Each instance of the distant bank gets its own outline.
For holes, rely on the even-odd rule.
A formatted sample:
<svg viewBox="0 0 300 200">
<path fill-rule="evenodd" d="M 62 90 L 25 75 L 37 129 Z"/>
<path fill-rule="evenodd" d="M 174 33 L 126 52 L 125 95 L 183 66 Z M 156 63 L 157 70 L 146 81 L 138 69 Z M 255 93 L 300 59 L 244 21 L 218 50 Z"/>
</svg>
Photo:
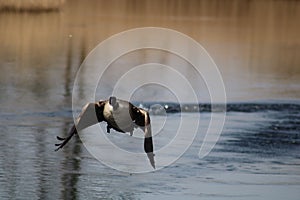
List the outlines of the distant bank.
<svg viewBox="0 0 300 200">
<path fill-rule="evenodd" d="M 21 11 L 35 12 L 52 11 L 59 10 L 61 9 L 66 0 L 1 0 L 0 3 L 0 11 L 10 11 L 23 12 Z"/>
</svg>

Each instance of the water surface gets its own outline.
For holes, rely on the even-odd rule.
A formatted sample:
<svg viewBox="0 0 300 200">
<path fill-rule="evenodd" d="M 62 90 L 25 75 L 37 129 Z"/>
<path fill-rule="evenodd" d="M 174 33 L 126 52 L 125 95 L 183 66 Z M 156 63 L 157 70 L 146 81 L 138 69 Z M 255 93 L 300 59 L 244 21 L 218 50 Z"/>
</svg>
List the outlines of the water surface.
<svg viewBox="0 0 300 200">
<path fill-rule="evenodd" d="M 130 174 L 116 171 L 102 164 L 87 152 L 80 140 L 76 136 L 62 151 L 54 152 L 55 135 L 65 133 L 70 126 L 72 113 L 68 110 L 59 110 L 54 112 L 34 113 L 25 113 L 21 115 L 1 115 L 1 167 L 0 172 L 1 198 L 8 199 L 35 199 L 40 198 L 53 199 L 64 198 L 81 199 L 103 197 L 101 198 L 126 199 L 173 198 L 178 199 L 185 197 L 192 199 L 205 198 L 209 199 L 214 198 L 231 199 L 235 197 L 241 199 L 297 199 L 300 187 L 300 173 L 299 169 L 300 161 L 299 153 L 300 147 L 300 122 L 299 104 L 255 104 L 255 109 L 247 104 L 235 104 L 230 107 L 223 132 L 219 141 L 211 153 L 203 159 L 198 159 L 198 152 L 202 143 L 203 135 L 210 118 L 210 112 L 203 112 L 197 136 L 192 145 L 182 157 L 170 166 L 156 172 L 145 174 Z M 159 149 L 161 143 L 169 140 L 176 130 L 173 126 L 164 127 L 163 133 L 154 137 L 155 145 Z M 130 136 L 112 132 L 111 138 L 127 141 Z M 183 117 L 187 117 L 195 123 L 198 119 L 198 113 L 182 113 Z M 180 115 L 169 113 L 168 120 L 176 124 L 180 122 Z M 152 115 L 153 126 L 160 120 L 160 116 Z M 121 145 L 130 149 L 130 142 Z"/>
</svg>

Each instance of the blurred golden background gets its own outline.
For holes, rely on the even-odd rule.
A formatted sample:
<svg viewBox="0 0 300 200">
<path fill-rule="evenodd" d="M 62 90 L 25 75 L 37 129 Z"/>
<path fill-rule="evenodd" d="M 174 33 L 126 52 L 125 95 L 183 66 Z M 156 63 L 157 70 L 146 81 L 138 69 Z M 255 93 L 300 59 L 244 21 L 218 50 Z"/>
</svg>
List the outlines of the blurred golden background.
<svg viewBox="0 0 300 200">
<path fill-rule="evenodd" d="M 218 0 L 145 0 L 141 1 L 133 0 L 116 1 L 92 0 L 58 0 L 54 1 L 44 0 L 28 1 L 2 0 L 0 4 L 0 41 L 1 45 L 0 58 L 2 74 L 0 74 L 1 94 L 13 93 L 12 88 L 8 86 L 12 84 L 14 89 L 25 90 L 27 85 L 33 93 L 50 98 L 52 92 L 61 93 L 55 89 L 62 86 L 66 89 L 63 93 L 70 94 L 76 71 L 85 57 L 96 45 L 114 34 L 133 28 L 150 26 L 170 28 L 181 32 L 191 37 L 200 43 L 208 52 L 217 64 L 223 76 L 229 101 L 244 101 L 262 99 L 299 99 L 300 69 L 300 25 L 300 1 L 268 0 L 264 1 L 256 0 L 247 1 L 239 0 L 224 1 Z M 44 91 L 40 95 L 39 91 Z"/>
</svg>

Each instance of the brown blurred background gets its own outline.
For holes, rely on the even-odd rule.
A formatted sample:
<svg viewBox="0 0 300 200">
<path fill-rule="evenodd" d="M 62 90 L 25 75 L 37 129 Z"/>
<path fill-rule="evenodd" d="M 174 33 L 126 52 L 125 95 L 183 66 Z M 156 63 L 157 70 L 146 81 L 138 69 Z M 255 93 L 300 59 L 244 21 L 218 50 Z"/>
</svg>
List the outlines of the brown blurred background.
<svg viewBox="0 0 300 200">
<path fill-rule="evenodd" d="M 141 1 L 135 0 L 113 1 L 97 0 L 58 0 L 54 1 L 46 0 L 27 1 L 3 0 L 0 3 L 0 61 L 1 71 L 0 78 L 1 96 L 13 95 L 13 99 L 18 98 L 32 98 L 32 95 L 37 97 L 38 101 L 49 100 L 60 102 L 64 98 L 70 94 L 76 71 L 85 57 L 97 44 L 116 33 L 138 27 L 153 26 L 169 28 L 179 31 L 191 37 L 203 45 L 214 60 L 219 68 L 223 76 L 229 101 L 239 101 L 279 99 L 299 99 L 300 69 L 300 22 L 300 2 L 291 0 L 287 1 L 279 0 L 223 0 L 145 0 Z"/>
</svg>

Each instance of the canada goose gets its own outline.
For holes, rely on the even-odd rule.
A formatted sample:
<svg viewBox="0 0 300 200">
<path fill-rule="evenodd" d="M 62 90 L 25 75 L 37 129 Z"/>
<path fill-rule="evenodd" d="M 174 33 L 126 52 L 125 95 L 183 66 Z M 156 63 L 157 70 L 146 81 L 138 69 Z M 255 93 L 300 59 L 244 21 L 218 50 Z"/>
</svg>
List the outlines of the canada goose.
<svg viewBox="0 0 300 200">
<path fill-rule="evenodd" d="M 77 133 L 77 130 L 81 130 L 95 124 L 103 121 L 107 122 L 107 133 L 110 133 L 111 128 L 119 132 L 123 132 L 124 133 L 129 132 L 131 137 L 135 128 L 141 128 L 144 132 L 144 149 L 153 168 L 155 168 L 155 166 L 151 128 L 149 113 L 145 110 L 137 107 L 127 101 L 118 99 L 115 97 L 110 97 L 109 100 L 100 101 L 95 103 L 89 103 L 85 105 L 76 122 L 72 127 L 70 131 L 68 137 L 64 138 L 57 136 L 57 139 L 63 141 L 60 143 L 54 145 L 58 146 L 56 151 L 64 147 L 72 137 L 73 135 Z"/>
</svg>

